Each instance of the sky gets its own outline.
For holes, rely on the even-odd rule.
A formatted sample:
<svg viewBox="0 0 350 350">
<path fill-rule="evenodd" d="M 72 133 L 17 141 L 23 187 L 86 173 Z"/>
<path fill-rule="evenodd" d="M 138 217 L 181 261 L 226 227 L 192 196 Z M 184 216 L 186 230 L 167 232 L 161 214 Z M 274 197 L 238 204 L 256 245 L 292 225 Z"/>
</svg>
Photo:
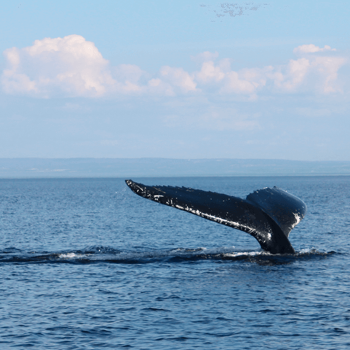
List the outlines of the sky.
<svg viewBox="0 0 350 350">
<path fill-rule="evenodd" d="M 350 161 L 350 40 L 349 1 L 242 1 L 228 2 L 205 0 L 108 1 L 50 1 L 32 0 L 4 2 L 0 15 L 0 158 L 69 158 L 84 157 L 107 158 L 142 158 L 146 157 L 192 159 L 199 158 L 277 159 L 320 161 L 325 160 Z"/>
</svg>

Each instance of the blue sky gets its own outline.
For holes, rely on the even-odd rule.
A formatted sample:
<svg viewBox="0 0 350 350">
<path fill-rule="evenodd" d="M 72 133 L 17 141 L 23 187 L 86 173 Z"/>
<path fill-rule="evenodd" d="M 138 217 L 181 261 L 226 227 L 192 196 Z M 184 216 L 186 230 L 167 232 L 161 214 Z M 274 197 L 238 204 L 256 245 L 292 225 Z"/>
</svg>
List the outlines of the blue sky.
<svg viewBox="0 0 350 350">
<path fill-rule="evenodd" d="M 0 72 L 0 157 L 102 157 L 231 158 L 318 160 L 350 160 L 349 81 L 349 23 L 350 1 L 274 1 L 258 2 L 178 1 L 59 1 L 22 1 L 5 3 L 0 14 L 1 51 Z"/>
</svg>

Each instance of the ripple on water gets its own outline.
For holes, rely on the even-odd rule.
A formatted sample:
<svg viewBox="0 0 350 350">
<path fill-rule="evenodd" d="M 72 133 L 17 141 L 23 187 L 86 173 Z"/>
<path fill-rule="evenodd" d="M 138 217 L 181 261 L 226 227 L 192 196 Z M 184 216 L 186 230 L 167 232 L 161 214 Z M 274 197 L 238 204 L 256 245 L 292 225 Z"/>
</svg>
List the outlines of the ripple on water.
<svg viewBox="0 0 350 350">
<path fill-rule="evenodd" d="M 350 344 L 350 278 L 348 270 L 350 253 L 348 233 L 350 178 L 301 178 L 201 178 L 157 179 L 160 183 L 206 189 L 235 195 L 274 185 L 285 189 L 306 201 L 309 210 L 305 218 L 291 233 L 290 239 L 297 252 L 293 255 L 274 255 L 261 251 L 255 240 L 248 235 L 139 198 L 126 191 L 123 179 L 35 180 L 2 180 L 0 188 L 1 235 L 0 266 L 2 277 L 0 288 L 0 348 L 73 349 L 98 348 L 185 349 L 347 349 Z"/>
</svg>

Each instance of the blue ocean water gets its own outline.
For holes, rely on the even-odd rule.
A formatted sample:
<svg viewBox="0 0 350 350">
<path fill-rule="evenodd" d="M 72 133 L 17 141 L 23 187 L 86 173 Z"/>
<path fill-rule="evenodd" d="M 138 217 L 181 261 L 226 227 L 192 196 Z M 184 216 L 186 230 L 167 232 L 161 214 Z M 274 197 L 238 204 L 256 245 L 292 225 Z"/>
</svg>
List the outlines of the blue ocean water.
<svg viewBox="0 0 350 350">
<path fill-rule="evenodd" d="M 252 191 L 265 187 L 278 186 L 301 198 L 308 206 L 306 217 L 291 233 L 290 240 L 297 252 L 296 256 L 274 256 L 263 252 L 255 239 L 244 233 L 138 197 L 129 190 L 122 179 L 56 179 L 0 180 L 0 272 L 0 349 L 32 347 L 36 349 L 248 349 L 349 349 L 350 342 L 350 177 L 217 177 L 213 178 L 139 178 L 134 180 L 145 184 L 183 186 L 229 194 L 243 198 Z"/>
</svg>

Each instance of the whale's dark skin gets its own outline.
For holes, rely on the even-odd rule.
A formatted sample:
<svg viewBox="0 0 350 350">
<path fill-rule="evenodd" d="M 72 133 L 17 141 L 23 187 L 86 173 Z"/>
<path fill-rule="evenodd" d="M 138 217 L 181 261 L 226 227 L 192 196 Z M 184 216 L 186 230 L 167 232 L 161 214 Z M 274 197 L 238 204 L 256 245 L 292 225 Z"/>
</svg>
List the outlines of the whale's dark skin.
<svg viewBox="0 0 350 350">
<path fill-rule="evenodd" d="M 269 188 L 258 190 L 248 195 L 246 199 L 239 198 L 228 195 L 182 187 L 160 186 L 148 186 L 128 180 L 125 182 L 133 192 L 142 197 L 200 216 L 204 218 L 248 233 L 257 239 L 262 249 L 273 254 L 294 254 L 295 252 L 288 238 L 290 231 L 299 223 L 306 213 L 306 206 L 304 202 L 298 198 L 277 187 Z"/>
</svg>

